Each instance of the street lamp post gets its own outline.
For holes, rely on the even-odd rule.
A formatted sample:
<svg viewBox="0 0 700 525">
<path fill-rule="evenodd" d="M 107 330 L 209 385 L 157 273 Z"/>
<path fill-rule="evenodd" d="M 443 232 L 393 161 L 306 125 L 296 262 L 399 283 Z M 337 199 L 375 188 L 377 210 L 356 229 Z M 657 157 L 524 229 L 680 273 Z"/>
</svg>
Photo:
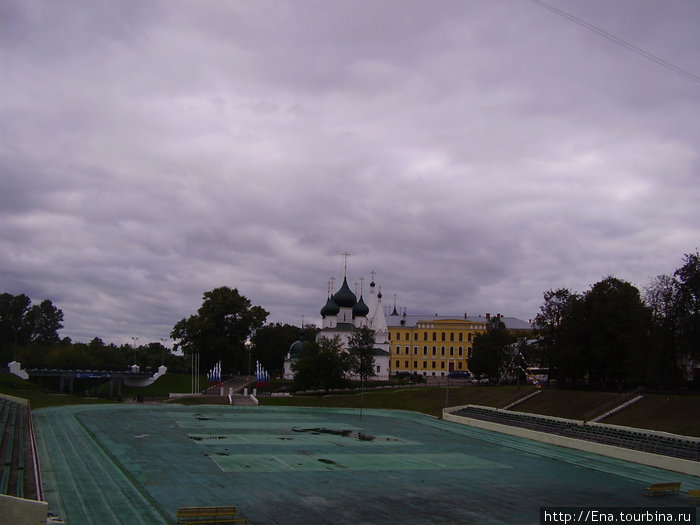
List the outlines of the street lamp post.
<svg viewBox="0 0 700 525">
<path fill-rule="evenodd" d="M 134 366 L 136 366 L 137 362 L 136 343 L 136 341 L 140 338 L 136 337 L 132 337 L 134 352 Z"/>
<path fill-rule="evenodd" d="M 251 359 L 252 343 L 249 339 L 244 342 L 244 347 L 246 348 L 248 356 L 248 361 L 247 372 L 248 378 L 250 378 L 251 372 Z"/>
</svg>

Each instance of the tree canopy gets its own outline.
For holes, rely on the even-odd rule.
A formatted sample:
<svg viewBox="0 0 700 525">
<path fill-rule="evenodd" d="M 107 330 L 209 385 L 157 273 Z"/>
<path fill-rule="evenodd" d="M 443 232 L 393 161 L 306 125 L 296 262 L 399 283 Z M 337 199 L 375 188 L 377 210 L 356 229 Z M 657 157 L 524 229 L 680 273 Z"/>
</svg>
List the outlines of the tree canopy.
<svg viewBox="0 0 700 525">
<path fill-rule="evenodd" d="M 683 355 L 691 355 L 693 346 L 683 348 L 683 315 L 693 309 L 684 308 L 682 296 L 683 284 L 676 271 L 675 276 L 659 276 L 647 289 L 643 299 L 638 289 L 628 282 L 612 276 L 602 279 L 581 295 L 562 289 L 544 293 L 545 302 L 535 321 L 541 335 L 542 357 L 540 364 L 550 368 L 550 378 L 574 383 L 583 380 L 603 386 L 618 383 L 677 385 L 683 379 L 680 364 Z"/>
<path fill-rule="evenodd" d="M 175 348 L 182 350 L 185 356 L 200 354 L 200 366 L 203 371 L 210 368 L 220 360 L 224 370 L 233 373 L 251 373 L 251 364 L 245 342 L 262 326 L 269 313 L 260 306 L 253 306 L 250 300 L 239 294 L 238 290 L 227 287 L 220 287 L 203 294 L 203 302 L 197 313 L 176 323 L 170 335 L 176 341 Z"/>
<path fill-rule="evenodd" d="M 352 362 L 349 354 L 343 351 L 339 336 L 330 339 L 322 336 L 318 342 L 304 342 L 303 348 L 298 360 L 291 365 L 294 373 L 294 389 L 301 390 L 322 389 L 328 391 L 335 388 L 341 388 L 347 385 L 346 373 L 350 370 Z"/>
<path fill-rule="evenodd" d="M 14 295 L 4 292 L 0 297 L 0 347 L 4 350 L 3 354 L 8 355 L 11 348 L 12 359 L 16 360 L 17 348 L 33 343 L 40 343 L 46 345 L 54 345 L 60 342 L 58 332 L 63 326 L 63 312 L 54 306 L 50 300 L 45 299 L 38 305 L 32 305 L 29 297 L 24 294 Z"/>
<path fill-rule="evenodd" d="M 319 329 L 312 325 L 303 326 L 303 330 L 296 326 L 278 323 L 269 323 L 256 330 L 251 339 L 253 346 L 252 351 L 253 361 L 259 361 L 266 370 L 271 371 L 281 371 L 284 365 L 284 361 L 290 347 L 295 341 L 300 340 L 314 341 Z"/>
<path fill-rule="evenodd" d="M 374 331 L 368 327 L 364 326 L 353 332 L 348 341 L 348 349 L 351 359 L 350 370 L 364 381 L 375 375 L 374 349 L 375 339 Z"/>
<path fill-rule="evenodd" d="M 506 366 L 510 357 L 509 346 L 515 342 L 515 337 L 510 333 L 501 319 L 494 317 L 488 321 L 485 333 L 479 334 L 475 337 L 472 353 L 472 357 L 469 361 L 469 367 L 472 372 L 478 375 L 486 374 L 490 377 L 499 377 Z"/>
</svg>

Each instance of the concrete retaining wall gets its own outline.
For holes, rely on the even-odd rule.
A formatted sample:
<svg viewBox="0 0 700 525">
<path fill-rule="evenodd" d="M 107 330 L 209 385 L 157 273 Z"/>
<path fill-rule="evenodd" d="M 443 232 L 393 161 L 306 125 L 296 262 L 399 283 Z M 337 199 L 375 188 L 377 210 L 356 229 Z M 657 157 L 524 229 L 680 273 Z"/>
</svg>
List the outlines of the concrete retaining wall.
<svg viewBox="0 0 700 525">
<path fill-rule="evenodd" d="M 47 521 L 48 507 L 47 502 L 22 499 L 7 495 L 0 495 L 0 522 L 15 525 L 46 525 Z"/>
</svg>

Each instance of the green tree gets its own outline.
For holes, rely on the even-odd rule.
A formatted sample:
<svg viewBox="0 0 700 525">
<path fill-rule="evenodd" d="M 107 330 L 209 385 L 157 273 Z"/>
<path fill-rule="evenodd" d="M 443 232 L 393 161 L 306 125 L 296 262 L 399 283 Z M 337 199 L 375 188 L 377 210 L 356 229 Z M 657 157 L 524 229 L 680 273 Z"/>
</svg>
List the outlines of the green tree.
<svg viewBox="0 0 700 525">
<path fill-rule="evenodd" d="M 659 275 L 645 288 L 644 299 L 651 312 L 651 325 L 649 337 L 649 345 L 648 376 L 651 382 L 660 385 L 677 386 L 682 379 L 681 365 L 682 355 L 682 345 L 680 341 L 680 304 L 678 283 L 671 275 Z"/>
<path fill-rule="evenodd" d="M 674 274 L 678 290 L 678 315 L 679 341 L 682 353 L 689 358 L 700 359 L 700 253 L 684 254 L 684 264 Z"/>
<path fill-rule="evenodd" d="M 58 331 L 63 328 L 62 324 L 64 317 L 62 310 L 58 309 L 50 300 L 45 299 L 38 305 L 32 306 L 27 313 L 26 318 L 28 325 L 29 338 L 31 342 L 52 345 L 58 344 L 60 341 Z"/>
<path fill-rule="evenodd" d="M 293 343 L 301 338 L 308 341 L 314 341 L 315 337 L 318 332 L 318 328 L 312 325 L 305 325 L 301 331 L 299 327 L 287 324 L 275 323 L 269 323 L 257 330 L 251 339 L 253 345 L 252 350 L 252 361 L 259 361 L 266 370 L 271 371 L 281 371 L 284 365 L 284 361 L 290 347 Z"/>
<path fill-rule="evenodd" d="M 367 381 L 367 379 L 375 375 L 374 347 L 375 341 L 374 331 L 368 327 L 364 326 L 353 332 L 348 341 L 348 348 L 351 359 L 351 371 L 356 375 L 360 377 L 362 381 Z"/>
<path fill-rule="evenodd" d="M 536 355 L 529 356 L 531 360 L 537 361 L 539 365 L 554 370 L 553 357 L 562 351 L 565 322 L 570 318 L 574 304 L 580 299 L 579 295 L 572 292 L 566 288 L 544 291 L 544 302 L 535 318 L 535 324 L 540 336 L 539 350 Z"/>
<path fill-rule="evenodd" d="M 31 301 L 26 295 L 22 294 L 15 296 L 8 293 L 3 293 L 0 297 L 0 341 L 2 348 L 11 350 L 12 360 L 16 362 L 17 346 L 24 343 L 23 327 L 25 326 L 24 319 L 30 307 Z"/>
<path fill-rule="evenodd" d="M 575 381 L 586 378 L 592 383 L 603 385 L 621 382 L 645 382 L 647 378 L 649 348 L 647 336 L 651 321 L 651 310 L 642 302 L 639 290 L 628 282 L 609 276 L 595 284 L 580 299 L 573 301 L 561 329 L 561 343 L 551 357 L 557 379 Z"/>
<path fill-rule="evenodd" d="M 639 290 L 632 284 L 614 277 L 608 277 L 594 285 L 584 296 L 585 318 L 583 324 L 588 330 L 590 335 L 589 340 L 588 371 L 593 382 L 604 383 L 629 381 L 634 382 L 644 382 L 647 356 L 647 334 L 650 324 L 651 316 L 648 307 L 642 302 Z"/>
<path fill-rule="evenodd" d="M 171 338 L 176 341 L 175 348 L 181 349 L 186 357 L 196 353 L 200 354 L 200 370 L 208 370 L 221 360 L 224 371 L 244 373 L 249 372 L 248 356 L 245 343 L 256 330 L 262 326 L 269 313 L 260 306 L 252 306 L 250 300 L 239 294 L 238 290 L 225 287 L 220 287 L 203 294 L 203 303 L 196 314 L 181 320 L 175 325 L 171 333 Z"/>
<path fill-rule="evenodd" d="M 683 258 L 684 264 L 671 275 L 659 275 L 646 289 L 644 298 L 652 313 L 649 362 L 650 376 L 660 385 L 677 386 L 687 380 L 686 370 L 688 361 L 700 358 L 700 315 L 698 311 L 700 304 L 700 256 L 697 252 L 693 254 L 685 254 Z"/>
<path fill-rule="evenodd" d="M 346 373 L 350 370 L 351 362 L 349 355 L 343 351 L 340 340 L 338 336 L 331 339 L 323 337 L 317 342 L 305 342 L 298 360 L 291 365 L 294 373 L 294 386 L 295 390 L 323 389 L 327 392 L 335 388 L 341 388 L 347 385 Z"/>
<path fill-rule="evenodd" d="M 477 334 L 474 340 L 472 353 L 472 357 L 469 361 L 469 369 L 474 373 L 478 375 L 486 374 L 490 377 L 499 377 L 507 365 L 510 358 L 510 345 L 515 342 L 516 338 L 507 329 L 504 323 L 497 317 L 493 317 L 488 321 L 485 333 Z"/>
<path fill-rule="evenodd" d="M 63 312 L 54 306 L 50 300 L 44 300 L 38 305 L 32 306 L 30 298 L 24 294 L 14 295 L 4 292 L 0 297 L 0 347 L 8 353 L 7 350 L 11 349 L 12 360 L 17 360 L 17 351 L 19 347 L 24 347 L 32 343 L 38 343 L 44 345 L 55 345 L 60 342 L 58 331 L 62 328 Z"/>
</svg>

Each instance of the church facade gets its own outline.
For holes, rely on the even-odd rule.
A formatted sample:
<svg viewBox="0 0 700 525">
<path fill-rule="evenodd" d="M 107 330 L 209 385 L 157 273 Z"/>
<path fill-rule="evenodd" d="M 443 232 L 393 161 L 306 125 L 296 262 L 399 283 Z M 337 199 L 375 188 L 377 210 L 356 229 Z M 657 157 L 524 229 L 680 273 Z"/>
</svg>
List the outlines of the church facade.
<svg viewBox="0 0 700 525">
<path fill-rule="evenodd" d="M 340 287 L 334 294 L 329 285 L 327 301 L 320 311 L 322 319 L 321 329 L 316 338 L 317 342 L 320 338 L 332 339 L 337 336 L 340 340 L 342 349 L 347 352 L 349 339 L 356 330 L 362 327 L 369 327 L 374 333 L 375 338 L 374 353 L 374 379 L 381 380 L 388 380 L 390 372 L 390 349 L 389 332 L 383 306 L 381 301 L 382 297 L 381 291 L 377 292 L 374 277 L 369 285 L 370 290 L 366 302 L 361 289 L 359 298 L 349 287 L 346 274 Z M 301 348 L 301 342 L 297 341 L 291 346 L 284 364 L 284 377 L 292 380 L 293 374 L 291 367 L 292 363 L 298 359 Z"/>
</svg>

